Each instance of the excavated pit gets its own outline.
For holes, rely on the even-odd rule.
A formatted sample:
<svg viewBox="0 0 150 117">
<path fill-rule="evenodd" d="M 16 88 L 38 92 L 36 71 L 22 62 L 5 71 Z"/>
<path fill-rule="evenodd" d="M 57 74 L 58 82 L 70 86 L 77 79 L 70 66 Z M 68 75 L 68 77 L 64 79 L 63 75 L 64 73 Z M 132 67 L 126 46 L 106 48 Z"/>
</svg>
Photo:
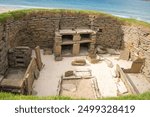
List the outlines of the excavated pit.
<svg viewBox="0 0 150 117">
<path fill-rule="evenodd" d="M 87 98 L 94 99 L 103 97 L 116 96 L 131 94 L 139 94 L 150 90 L 150 29 L 134 25 L 127 25 L 120 22 L 120 21 L 113 17 L 105 15 L 81 13 L 75 12 L 50 12 L 36 11 L 38 12 L 29 13 L 17 19 L 13 18 L 6 21 L 7 22 L 0 23 L 0 90 L 9 92 L 29 95 L 46 96 L 55 96 L 60 95 L 78 98 Z M 64 73 L 71 70 L 72 71 L 86 71 L 90 70 L 91 76 L 87 78 L 83 78 L 84 74 L 79 79 L 77 75 L 67 78 L 62 77 Z M 73 64 L 72 61 L 76 61 L 78 58 L 78 63 Z M 84 61 L 86 63 L 80 63 Z"/>
</svg>

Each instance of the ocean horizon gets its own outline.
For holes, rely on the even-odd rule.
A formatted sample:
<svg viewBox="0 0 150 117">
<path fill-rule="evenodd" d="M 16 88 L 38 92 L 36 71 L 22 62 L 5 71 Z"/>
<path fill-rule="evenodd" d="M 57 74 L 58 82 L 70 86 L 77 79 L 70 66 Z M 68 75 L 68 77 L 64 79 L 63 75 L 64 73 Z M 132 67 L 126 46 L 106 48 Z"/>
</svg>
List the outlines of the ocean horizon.
<svg viewBox="0 0 150 117">
<path fill-rule="evenodd" d="M 120 0 L 69 0 L 71 1 L 65 0 L 27 0 L 0 0 L 0 7 L 18 8 L 22 9 L 31 8 L 40 8 L 63 9 L 72 9 L 89 10 L 100 11 L 106 13 L 121 17 L 129 18 L 133 18 L 139 20 L 145 21 L 150 23 L 150 1 L 140 0 L 128 0 L 124 1 Z"/>
</svg>

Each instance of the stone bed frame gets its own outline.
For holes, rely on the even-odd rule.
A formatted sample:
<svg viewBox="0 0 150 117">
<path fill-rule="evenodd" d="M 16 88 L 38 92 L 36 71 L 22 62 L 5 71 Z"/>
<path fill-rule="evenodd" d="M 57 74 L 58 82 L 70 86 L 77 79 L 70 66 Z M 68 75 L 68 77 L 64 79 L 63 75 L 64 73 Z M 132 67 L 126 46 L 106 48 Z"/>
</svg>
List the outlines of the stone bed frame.
<svg viewBox="0 0 150 117">
<path fill-rule="evenodd" d="M 6 76 L 3 76 L 0 81 L 0 91 L 16 93 L 23 94 L 32 95 L 33 88 L 32 87 L 34 80 L 38 78 L 39 76 L 40 70 L 41 70 L 43 65 L 41 61 L 40 52 L 40 48 L 38 47 L 35 48 L 36 58 L 32 57 L 32 60 L 31 57 L 31 49 L 28 47 L 21 46 L 19 47 L 14 48 L 15 51 L 16 49 L 18 53 L 16 54 L 15 52 L 10 54 L 11 57 L 15 55 L 15 59 L 10 58 L 11 66 L 10 64 L 11 69 L 26 69 L 25 73 L 23 77 L 24 78 L 14 78 L 16 79 L 7 78 L 7 75 L 9 74 L 5 73 Z M 17 58 L 16 57 L 16 56 L 20 58 L 19 59 Z M 27 55 L 29 56 L 26 56 Z M 13 63 L 15 64 L 12 64 Z"/>
</svg>

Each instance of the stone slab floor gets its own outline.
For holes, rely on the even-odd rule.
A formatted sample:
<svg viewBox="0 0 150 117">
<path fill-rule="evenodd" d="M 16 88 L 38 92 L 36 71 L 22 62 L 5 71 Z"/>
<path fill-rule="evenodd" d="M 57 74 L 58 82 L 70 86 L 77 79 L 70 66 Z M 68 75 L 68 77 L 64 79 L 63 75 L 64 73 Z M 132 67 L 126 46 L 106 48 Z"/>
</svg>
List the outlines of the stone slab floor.
<svg viewBox="0 0 150 117">
<path fill-rule="evenodd" d="M 130 68 L 132 63 L 131 61 L 119 60 L 117 60 L 118 56 L 114 56 L 106 55 L 101 58 L 105 59 L 106 58 L 112 61 L 114 67 L 112 68 L 110 68 L 105 60 L 100 62 L 97 64 L 92 64 L 87 61 L 87 65 L 85 66 L 73 66 L 71 65 L 71 61 L 77 58 L 86 58 L 85 56 L 71 57 L 64 57 L 62 61 L 55 61 L 53 55 L 43 55 L 42 53 L 42 60 L 45 65 L 41 72 L 39 77 L 37 81 L 36 79 L 33 85 L 34 95 L 41 96 L 54 96 L 58 95 L 58 90 L 57 90 L 59 83 L 59 81 L 61 77 L 64 73 L 65 72 L 69 70 L 85 70 L 89 69 L 92 70 L 92 75 L 97 78 L 98 86 L 100 90 L 101 96 L 104 97 L 113 96 L 117 96 L 117 90 L 118 90 L 117 86 L 115 82 L 115 78 L 113 77 L 114 71 L 113 73 L 113 69 L 115 66 L 115 64 L 119 64 L 122 68 Z M 121 89 L 125 91 L 126 90 L 124 84 L 122 83 Z M 40 52 L 43 53 L 43 51 Z"/>
</svg>

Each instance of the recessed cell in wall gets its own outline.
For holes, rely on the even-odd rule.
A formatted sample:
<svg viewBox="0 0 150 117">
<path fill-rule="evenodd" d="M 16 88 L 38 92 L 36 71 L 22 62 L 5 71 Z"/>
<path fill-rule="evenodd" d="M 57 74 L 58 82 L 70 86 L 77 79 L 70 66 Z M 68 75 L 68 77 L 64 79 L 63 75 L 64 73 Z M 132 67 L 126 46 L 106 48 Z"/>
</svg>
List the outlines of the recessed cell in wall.
<svg viewBox="0 0 150 117">
<path fill-rule="evenodd" d="M 90 47 L 90 43 L 81 43 L 80 46 L 80 55 L 87 55 Z"/>
<path fill-rule="evenodd" d="M 97 32 L 103 32 L 103 29 L 99 28 L 98 28 Z"/>
<path fill-rule="evenodd" d="M 62 55 L 63 56 L 72 56 L 73 54 L 73 44 L 68 44 L 70 45 L 62 45 L 62 51 L 61 49 L 62 53 L 61 51 Z"/>
<path fill-rule="evenodd" d="M 73 41 L 73 35 L 62 35 L 62 41 L 65 42 L 70 41 L 68 42 Z"/>
<path fill-rule="evenodd" d="M 80 34 L 81 38 L 81 40 L 89 40 L 90 38 L 90 34 Z"/>
</svg>

